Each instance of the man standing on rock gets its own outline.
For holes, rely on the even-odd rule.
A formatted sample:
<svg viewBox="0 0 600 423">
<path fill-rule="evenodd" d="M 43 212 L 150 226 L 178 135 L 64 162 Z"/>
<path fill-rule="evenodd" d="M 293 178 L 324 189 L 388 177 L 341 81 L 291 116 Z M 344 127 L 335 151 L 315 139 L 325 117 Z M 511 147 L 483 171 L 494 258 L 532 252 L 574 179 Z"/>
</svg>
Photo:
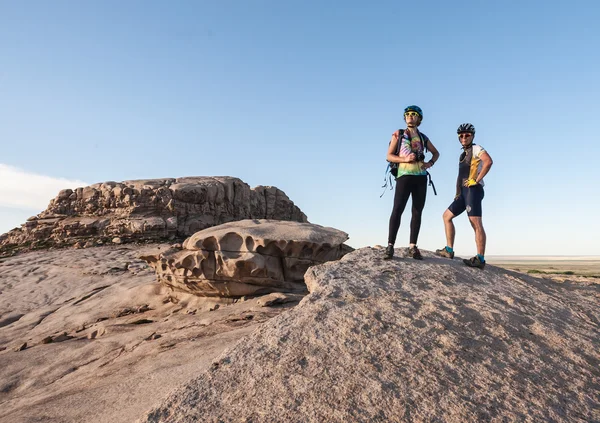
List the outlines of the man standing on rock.
<svg viewBox="0 0 600 423">
<path fill-rule="evenodd" d="M 419 260 L 424 259 L 416 245 L 420 229 L 422 212 L 425 204 L 427 189 L 427 169 L 433 166 L 439 157 L 439 153 L 435 147 L 429 140 L 427 136 L 418 130 L 423 118 L 423 113 L 420 107 L 413 105 L 407 107 L 404 111 L 404 119 L 408 128 L 404 130 L 400 129 L 392 135 L 387 154 L 387 161 L 393 164 L 397 163 L 396 185 L 393 208 L 389 223 L 388 245 L 385 251 L 384 259 L 392 259 L 394 252 L 394 245 L 400 225 L 401 217 L 410 196 L 412 195 L 412 215 L 410 227 L 410 243 L 408 253 L 410 257 Z M 430 161 L 424 163 L 426 150 L 430 150 L 433 155 Z"/>
<path fill-rule="evenodd" d="M 485 265 L 486 234 L 482 224 L 482 201 L 484 197 L 484 177 L 489 171 L 493 163 L 492 159 L 483 147 L 473 143 L 475 132 L 474 126 L 468 122 L 459 126 L 457 130 L 459 141 L 462 145 L 463 151 L 459 160 L 459 170 L 456 189 L 456 195 L 453 202 L 443 214 L 443 218 L 447 243 L 445 247 L 436 251 L 436 255 L 452 259 L 454 255 L 453 245 L 455 238 L 455 228 L 452 220 L 466 210 L 471 224 L 474 230 L 477 249 L 477 255 L 469 259 L 464 259 L 463 262 L 468 266 L 483 269 Z"/>
</svg>

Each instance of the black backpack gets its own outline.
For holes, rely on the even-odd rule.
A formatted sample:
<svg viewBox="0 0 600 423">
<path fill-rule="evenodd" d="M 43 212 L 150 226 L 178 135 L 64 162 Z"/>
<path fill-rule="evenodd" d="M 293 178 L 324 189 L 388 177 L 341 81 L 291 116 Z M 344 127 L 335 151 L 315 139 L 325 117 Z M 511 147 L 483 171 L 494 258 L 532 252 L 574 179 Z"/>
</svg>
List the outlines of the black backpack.
<svg viewBox="0 0 600 423">
<path fill-rule="evenodd" d="M 385 192 L 385 187 L 386 189 L 389 184 L 390 190 L 393 189 L 393 184 L 397 176 L 398 168 L 399 163 L 388 162 L 388 164 L 384 176 L 384 184 L 382 187 L 384 190 L 380 197 L 381 198 Z M 424 150 L 426 154 L 428 151 L 428 144 L 429 140 L 427 136 L 423 133 L 419 132 L 420 137 L 423 144 Z M 398 141 L 395 152 L 395 155 L 399 155 L 401 142 L 401 139 L 404 133 L 404 129 L 398 129 L 399 134 Z M 426 171 L 429 181 L 429 185 L 432 186 L 435 196 L 437 193 L 435 187 L 431 179 L 431 175 Z M 391 145 L 391 139 L 390 142 Z"/>
</svg>

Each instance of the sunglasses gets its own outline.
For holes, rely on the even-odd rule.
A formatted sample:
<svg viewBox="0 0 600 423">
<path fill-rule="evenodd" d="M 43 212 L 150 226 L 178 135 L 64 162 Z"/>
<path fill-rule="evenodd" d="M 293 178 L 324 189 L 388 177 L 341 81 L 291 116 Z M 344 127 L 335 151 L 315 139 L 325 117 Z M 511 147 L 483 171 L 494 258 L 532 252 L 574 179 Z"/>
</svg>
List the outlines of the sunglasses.
<svg viewBox="0 0 600 423">
<path fill-rule="evenodd" d="M 405 117 L 410 116 L 419 117 L 420 115 L 416 112 L 409 111 L 411 112 L 406 112 L 404 115 Z"/>
<path fill-rule="evenodd" d="M 468 133 L 462 133 L 458 135 L 459 139 L 464 138 L 468 138 L 472 136 L 472 134 Z"/>
</svg>

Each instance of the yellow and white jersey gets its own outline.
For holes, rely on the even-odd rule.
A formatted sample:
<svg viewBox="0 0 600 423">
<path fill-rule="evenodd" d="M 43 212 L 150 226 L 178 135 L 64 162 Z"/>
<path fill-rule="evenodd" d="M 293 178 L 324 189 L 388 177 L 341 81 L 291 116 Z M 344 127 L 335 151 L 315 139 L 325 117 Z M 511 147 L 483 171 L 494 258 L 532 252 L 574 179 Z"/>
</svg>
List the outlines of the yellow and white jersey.
<svg viewBox="0 0 600 423">
<path fill-rule="evenodd" d="M 461 185 L 468 179 L 476 180 L 483 166 L 480 156 L 486 151 L 481 145 L 473 144 L 461 154 L 459 161 L 459 174 L 458 178 Z M 482 186 L 484 186 L 484 181 L 482 180 L 478 183 Z"/>
</svg>

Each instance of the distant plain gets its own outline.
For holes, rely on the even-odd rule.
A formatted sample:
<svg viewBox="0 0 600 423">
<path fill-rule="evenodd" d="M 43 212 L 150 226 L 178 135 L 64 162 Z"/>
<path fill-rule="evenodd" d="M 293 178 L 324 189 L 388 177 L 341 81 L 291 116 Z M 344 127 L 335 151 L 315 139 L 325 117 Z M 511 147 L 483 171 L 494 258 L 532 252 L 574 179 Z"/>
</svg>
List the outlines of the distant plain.
<svg viewBox="0 0 600 423">
<path fill-rule="evenodd" d="M 487 256 L 486 261 L 490 264 L 507 269 L 532 274 L 567 276 L 577 276 L 593 278 L 600 278 L 600 256 Z"/>
</svg>

